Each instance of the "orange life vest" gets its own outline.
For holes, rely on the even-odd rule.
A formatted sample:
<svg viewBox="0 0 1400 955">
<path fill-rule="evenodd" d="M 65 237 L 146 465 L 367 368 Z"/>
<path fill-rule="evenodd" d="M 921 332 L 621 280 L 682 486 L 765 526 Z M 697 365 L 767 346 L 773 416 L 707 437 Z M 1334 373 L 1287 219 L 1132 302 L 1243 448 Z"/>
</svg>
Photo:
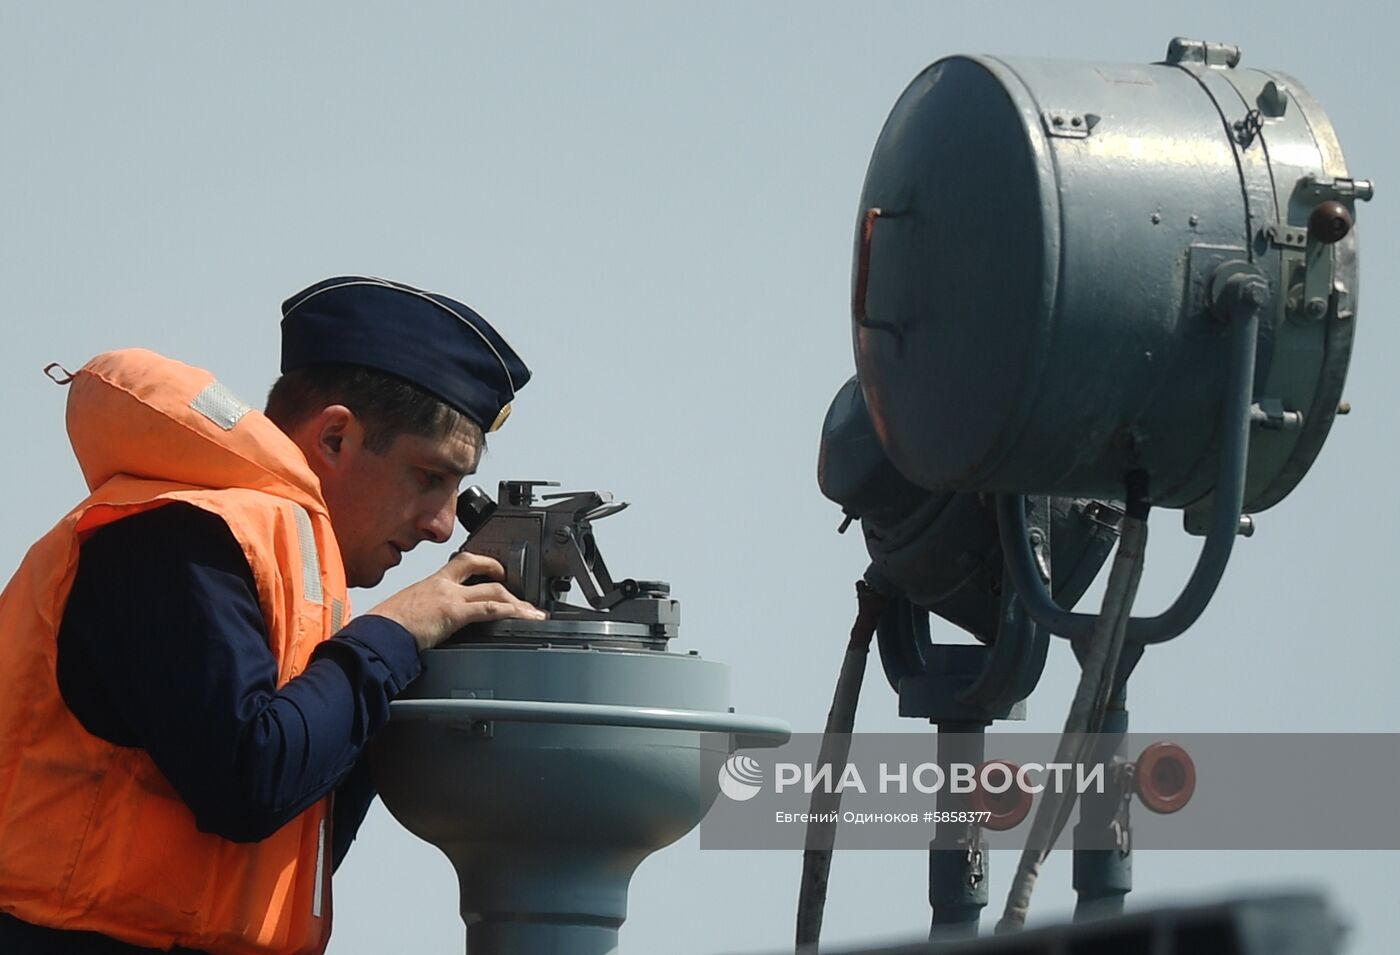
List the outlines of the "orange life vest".
<svg viewBox="0 0 1400 955">
<path fill-rule="evenodd" d="M 239 541 L 252 571 L 281 685 L 302 671 L 313 649 L 340 627 L 348 609 L 343 565 L 316 479 L 298 448 L 269 419 L 239 402 L 208 373 L 140 350 L 100 355 L 72 377 L 67 427 L 91 494 L 32 547 L 0 598 L 0 672 L 6 675 L 0 702 L 0 910 L 37 925 L 98 932 L 135 945 L 162 948 L 180 945 L 222 955 L 285 955 L 323 951 L 330 929 L 329 799 L 323 799 L 260 843 L 239 844 L 198 830 L 193 815 L 143 749 L 113 745 L 87 732 L 64 703 L 56 679 L 57 634 L 77 567 L 80 543 L 104 524 L 175 500 L 219 514 Z"/>
</svg>

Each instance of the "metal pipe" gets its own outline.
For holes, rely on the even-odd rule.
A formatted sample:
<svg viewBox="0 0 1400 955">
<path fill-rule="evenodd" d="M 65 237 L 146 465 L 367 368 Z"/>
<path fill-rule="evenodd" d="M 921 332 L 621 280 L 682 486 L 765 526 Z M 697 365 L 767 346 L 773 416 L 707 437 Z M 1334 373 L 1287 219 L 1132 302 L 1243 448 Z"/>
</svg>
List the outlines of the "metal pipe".
<svg viewBox="0 0 1400 955">
<path fill-rule="evenodd" d="M 988 904 L 988 853 L 985 839 L 979 828 L 967 833 L 967 827 L 949 823 L 938 823 L 929 856 L 929 899 L 932 910 L 930 938 L 936 940 L 977 937 L 982 909 Z M 985 724 L 956 721 L 938 723 L 938 764 L 946 770 L 952 764 L 979 765 L 985 760 Z M 940 790 L 935 796 L 935 809 L 959 811 L 968 809 L 965 796 Z"/>
<path fill-rule="evenodd" d="M 1132 888 L 1132 853 L 1127 806 L 1122 792 L 1110 787 L 1104 793 L 1086 792 L 1083 797 L 1079 823 L 1074 830 L 1072 879 L 1077 898 L 1074 919 L 1078 921 L 1122 913 L 1126 895 Z M 1115 756 L 1122 757 L 1124 739 L 1130 721 L 1120 695 L 1106 713 L 1096 751 L 1090 756 L 1093 761 L 1110 765 Z M 1112 826 L 1116 820 L 1121 827 L 1116 848 L 1088 848 L 1084 844 L 1102 846 L 1102 832 Z"/>
<path fill-rule="evenodd" d="M 1259 320 L 1257 307 L 1234 321 L 1233 359 L 1223 401 L 1222 420 L 1223 436 L 1218 479 L 1209 531 L 1192 574 L 1171 607 L 1155 617 L 1130 619 L 1126 639 L 1137 644 L 1161 643 L 1182 633 L 1197 620 L 1217 588 L 1233 548 L 1243 504 L 1248 452 L 1253 379 Z M 1008 576 L 1033 620 L 1051 632 L 1072 639 L 1085 639 L 1093 630 L 1096 615 L 1069 612 L 1057 604 L 1042 582 L 1029 543 L 1022 495 L 999 495 L 996 503 L 1000 537 Z"/>
<path fill-rule="evenodd" d="M 1131 483 L 1121 536 L 1095 630 L 1082 657 L 1082 673 L 1056 752 L 1055 762 L 1077 764 L 1084 762 L 1110 701 L 1132 606 L 1141 576 L 1147 533 L 1147 506 Z M 997 933 L 1018 930 L 1023 926 L 1040 867 L 1067 822 L 1075 802 L 1075 793 L 1047 789 L 1035 814 L 1027 846 L 1022 853 L 1002 917 L 997 926 Z"/>
</svg>

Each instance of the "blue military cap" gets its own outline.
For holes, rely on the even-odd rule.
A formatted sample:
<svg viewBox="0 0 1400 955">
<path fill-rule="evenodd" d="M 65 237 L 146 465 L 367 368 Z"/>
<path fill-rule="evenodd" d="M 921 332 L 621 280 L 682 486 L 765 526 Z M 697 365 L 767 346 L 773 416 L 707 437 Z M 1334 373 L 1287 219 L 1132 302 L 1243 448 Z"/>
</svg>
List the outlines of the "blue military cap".
<svg viewBox="0 0 1400 955">
<path fill-rule="evenodd" d="M 429 391 L 477 422 L 486 431 L 495 431 L 505 420 L 516 392 L 530 379 L 530 370 L 497 331 L 472 309 L 447 297 L 383 279 L 360 276 L 339 276 L 320 281 L 283 302 L 281 369 L 284 373 L 304 366 L 326 363 L 347 363 L 369 367 L 399 376 Z"/>
</svg>

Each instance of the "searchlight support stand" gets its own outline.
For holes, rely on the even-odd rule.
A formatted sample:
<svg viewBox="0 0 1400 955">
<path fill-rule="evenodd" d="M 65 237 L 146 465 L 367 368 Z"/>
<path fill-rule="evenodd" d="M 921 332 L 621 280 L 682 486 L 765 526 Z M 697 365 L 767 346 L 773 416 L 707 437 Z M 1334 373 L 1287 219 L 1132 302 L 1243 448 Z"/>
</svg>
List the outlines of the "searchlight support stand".
<svg viewBox="0 0 1400 955">
<path fill-rule="evenodd" d="M 972 938 L 977 936 L 981 913 L 989 901 L 988 863 L 989 859 L 987 843 L 979 828 L 939 823 L 929 852 L 929 900 L 932 911 L 930 939 Z M 985 732 L 988 722 L 947 721 L 937 722 L 939 764 L 946 769 L 952 763 L 980 765 L 985 758 Z M 935 795 L 935 808 L 940 811 L 960 811 L 968 808 L 963 795 L 940 792 Z"/>
<path fill-rule="evenodd" d="M 1110 786 L 1102 793 L 1090 790 L 1081 798 L 1080 821 L 1073 830 L 1072 883 L 1077 899 L 1074 915 L 1076 921 L 1122 913 L 1126 896 L 1132 890 L 1132 841 L 1129 811 L 1130 801 L 1120 788 Z M 1129 721 L 1121 687 L 1105 715 L 1098 746 L 1091 754 L 1090 762 L 1122 765 L 1126 758 L 1124 743 Z M 1086 847 L 1103 845 L 1102 832 L 1109 829 L 1117 846 L 1111 849 Z"/>
<path fill-rule="evenodd" d="M 1048 632 L 1036 626 L 1009 588 L 1001 594 L 1001 609 L 995 639 L 988 644 L 935 644 L 930 640 L 929 613 L 902 596 L 892 597 L 877 629 L 878 641 L 888 677 L 898 693 L 900 716 L 928 718 L 938 732 L 938 762 L 946 768 L 953 763 L 980 765 L 985 759 L 985 730 L 996 720 L 1024 720 L 1025 699 L 1038 683 L 1048 651 Z M 982 912 L 989 900 L 989 852 L 981 827 L 939 823 L 929 847 L 929 900 L 932 911 L 930 938 L 941 939 L 976 937 Z M 1034 499 L 1031 521 L 1042 540 L 1048 542 L 1052 522 L 1048 499 Z M 935 809 L 940 812 L 959 812 L 969 809 L 966 795 L 942 791 L 935 794 Z M 1050 580 L 1049 547 L 1043 548 L 1037 561 L 1037 573 Z M 866 576 L 877 589 L 893 589 L 872 569 Z"/>
</svg>

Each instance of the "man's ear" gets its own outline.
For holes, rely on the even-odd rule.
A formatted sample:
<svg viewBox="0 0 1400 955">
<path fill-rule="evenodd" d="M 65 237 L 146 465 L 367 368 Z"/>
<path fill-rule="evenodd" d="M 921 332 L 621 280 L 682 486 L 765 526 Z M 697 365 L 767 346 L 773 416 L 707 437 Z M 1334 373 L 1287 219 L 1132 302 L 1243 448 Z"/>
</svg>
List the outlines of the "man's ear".
<svg viewBox="0 0 1400 955">
<path fill-rule="evenodd" d="M 308 458 L 313 457 L 317 463 L 330 470 L 338 469 L 345 461 L 347 453 L 351 453 L 363 443 L 363 429 L 355 415 L 346 406 L 337 404 L 325 407 L 306 424 L 304 438 L 309 446 Z"/>
</svg>

